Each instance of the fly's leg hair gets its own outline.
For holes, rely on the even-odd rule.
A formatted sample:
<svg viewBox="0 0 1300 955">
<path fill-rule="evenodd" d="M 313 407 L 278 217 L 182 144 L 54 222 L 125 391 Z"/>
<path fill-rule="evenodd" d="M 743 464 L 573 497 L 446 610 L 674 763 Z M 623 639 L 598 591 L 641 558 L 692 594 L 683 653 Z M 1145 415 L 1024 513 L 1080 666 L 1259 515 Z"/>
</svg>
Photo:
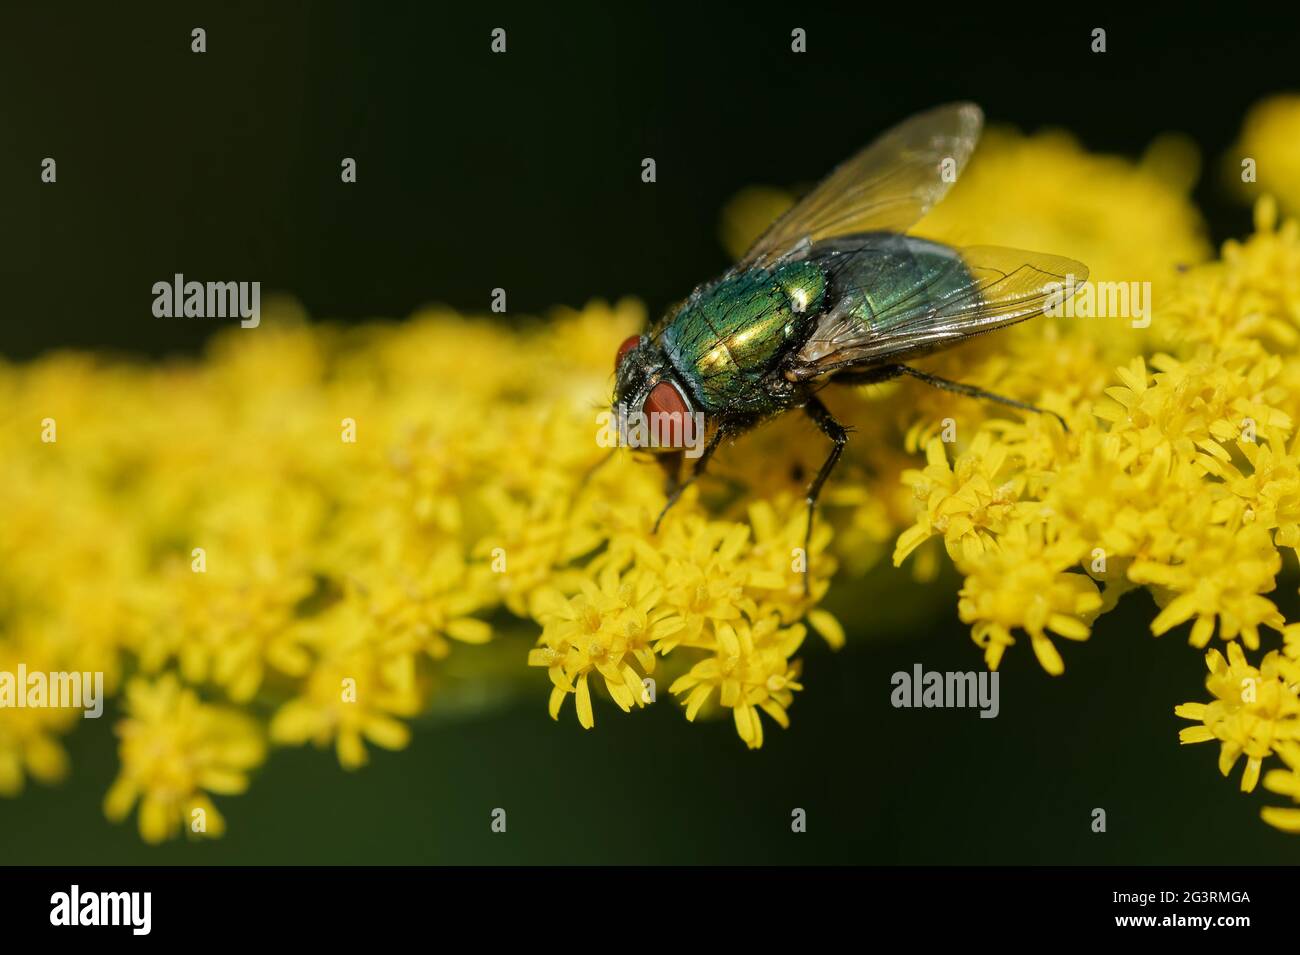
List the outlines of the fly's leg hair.
<svg viewBox="0 0 1300 955">
<path fill-rule="evenodd" d="M 863 385 L 880 383 L 894 379 L 902 374 L 902 365 L 883 365 L 870 368 L 845 370 L 833 373 L 832 380 L 836 383 L 841 383 L 851 385 Z"/>
<path fill-rule="evenodd" d="M 711 436 L 699 458 L 695 462 L 690 475 L 683 481 L 678 480 L 675 467 L 669 473 L 666 503 L 654 523 L 652 533 L 657 533 L 662 520 L 671 507 L 679 500 L 684 491 L 702 475 L 710 459 L 722 440 L 726 431 L 725 426 L 719 425 Z"/>
<path fill-rule="evenodd" d="M 1050 410 L 988 391 L 978 387 L 957 382 L 924 372 L 903 364 L 896 364 L 855 372 L 840 373 L 834 376 L 834 381 L 855 384 L 877 383 L 904 375 L 910 376 L 937 388 L 970 397 L 989 401 L 1018 409 L 1040 414 L 1047 414 L 1056 418 L 1068 433 L 1069 428 L 1062 416 Z"/>
<path fill-rule="evenodd" d="M 833 447 L 809 487 L 807 493 L 808 512 L 804 545 L 804 595 L 809 595 L 809 582 L 810 544 L 816 504 L 823 486 L 837 463 L 848 440 L 848 432 L 815 395 L 811 395 L 804 406 L 804 411 L 833 443 Z"/>
</svg>

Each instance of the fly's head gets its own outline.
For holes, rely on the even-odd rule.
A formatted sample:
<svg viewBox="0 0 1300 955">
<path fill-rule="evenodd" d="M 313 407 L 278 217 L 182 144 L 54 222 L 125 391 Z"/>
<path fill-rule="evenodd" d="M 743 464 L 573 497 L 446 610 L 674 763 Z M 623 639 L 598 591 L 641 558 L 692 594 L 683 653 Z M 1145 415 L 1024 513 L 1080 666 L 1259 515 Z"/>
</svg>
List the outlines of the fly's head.
<svg viewBox="0 0 1300 955">
<path fill-rule="evenodd" d="M 676 451 L 695 446 L 703 439 L 704 417 L 694 406 L 688 391 L 662 349 L 649 335 L 631 336 L 620 345 L 615 362 L 616 380 L 612 410 L 620 424 L 620 435 L 625 445 L 654 451 Z"/>
</svg>

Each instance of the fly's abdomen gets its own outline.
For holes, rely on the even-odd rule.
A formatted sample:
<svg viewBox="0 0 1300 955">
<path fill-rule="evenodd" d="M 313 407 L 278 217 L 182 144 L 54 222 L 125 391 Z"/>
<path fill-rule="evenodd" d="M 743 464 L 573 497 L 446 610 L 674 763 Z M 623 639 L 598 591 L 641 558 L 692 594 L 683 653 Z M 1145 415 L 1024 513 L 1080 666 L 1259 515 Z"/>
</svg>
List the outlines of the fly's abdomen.
<svg viewBox="0 0 1300 955">
<path fill-rule="evenodd" d="M 663 343 L 666 353 L 706 411 L 737 410 L 762 411 L 770 398 L 760 384 L 785 356 L 802 344 L 823 302 L 828 284 L 823 269 L 805 260 L 769 269 L 755 269 L 727 278 L 690 299 L 663 331 Z"/>
<path fill-rule="evenodd" d="M 905 234 L 871 233 L 817 243 L 808 259 L 823 269 L 829 280 L 828 303 L 819 324 L 803 344 L 796 358 L 802 367 L 811 368 L 862 342 L 888 340 L 892 334 L 901 333 L 909 321 L 940 308 L 957 295 L 974 304 L 978 297 L 969 268 L 959 251 L 943 244 Z"/>
<path fill-rule="evenodd" d="M 907 314 L 914 309 L 942 302 L 947 296 L 970 289 L 970 275 L 957 250 L 937 242 L 906 235 L 885 234 L 865 237 L 852 237 L 827 243 L 817 250 L 817 255 L 833 278 L 835 299 L 858 301 L 860 317 L 877 333 L 887 332 L 887 316 Z"/>
</svg>

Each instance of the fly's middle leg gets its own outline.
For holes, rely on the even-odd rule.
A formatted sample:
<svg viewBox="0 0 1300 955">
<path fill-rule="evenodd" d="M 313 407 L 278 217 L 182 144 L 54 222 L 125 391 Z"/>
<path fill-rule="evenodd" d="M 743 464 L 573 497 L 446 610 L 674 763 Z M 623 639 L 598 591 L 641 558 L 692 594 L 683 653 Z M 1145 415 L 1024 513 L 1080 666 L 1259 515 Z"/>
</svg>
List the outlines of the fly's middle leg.
<svg viewBox="0 0 1300 955">
<path fill-rule="evenodd" d="M 805 412 L 833 443 L 833 447 L 809 487 L 807 493 L 808 513 L 804 545 L 804 594 L 808 597 L 810 587 L 809 582 L 810 544 L 816 504 L 823 487 L 841 455 L 848 438 L 848 432 L 816 396 L 811 396 L 804 406 Z"/>
</svg>

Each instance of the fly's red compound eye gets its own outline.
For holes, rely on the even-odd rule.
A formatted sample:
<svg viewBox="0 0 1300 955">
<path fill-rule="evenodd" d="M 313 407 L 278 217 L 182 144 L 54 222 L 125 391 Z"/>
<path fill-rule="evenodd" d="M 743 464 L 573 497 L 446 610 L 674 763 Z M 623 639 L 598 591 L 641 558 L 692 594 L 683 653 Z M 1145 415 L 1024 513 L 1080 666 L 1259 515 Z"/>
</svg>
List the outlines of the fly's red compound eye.
<svg viewBox="0 0 1300 955">
<path fill-rule="evenodd" d="M 616 371 L 621 364 L 626 354 L 639 345 L 641 336 L 635 335 L 626 339 L 620 346 L 617 352 L 615 366 Z"/>
<path fill-rule="evenodd" d="M 643 410 L 646 415 L 653 414 L 685 415 L 688 410 L 686 405 L 676 388 L 668 382 L 662 381 L 651 390 L 644 403 Z"/>
</svg>

